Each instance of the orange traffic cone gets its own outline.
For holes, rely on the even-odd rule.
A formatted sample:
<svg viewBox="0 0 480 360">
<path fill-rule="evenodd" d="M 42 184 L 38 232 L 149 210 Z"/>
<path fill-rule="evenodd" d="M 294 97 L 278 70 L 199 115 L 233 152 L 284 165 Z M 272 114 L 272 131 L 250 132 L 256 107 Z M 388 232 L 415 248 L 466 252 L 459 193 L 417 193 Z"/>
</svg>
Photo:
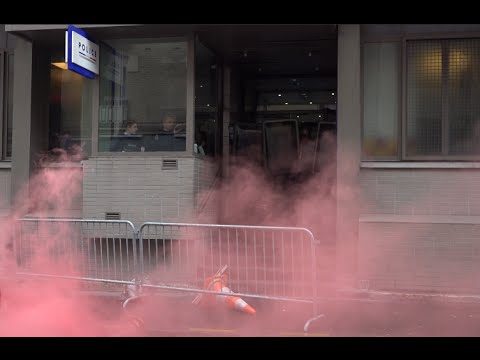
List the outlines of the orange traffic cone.
<svg viewBox="0 0 480 360">
<path fill-rule="evenodd" d="M 225 279 L 220 276 L 216 276 L 214 277 L 209 277 L 205 279 L 203 289 L 210 291 L 221 292 L 222 285 Z M 192 302 L 195 305 L 203 306 L 203 307 L 207 306 L 211 306 L 215 305 L 216 301 L 215 302 L 216 295 L 208 293 L 209 294 L 198 294 Z"/>
<path fill-rule="evenodd" d="M 200 293 L 193 301 L 194 304 L 198 304 L 211 305 L 215 304 L 215 297 L 217 302 L 224 303 L 231 309 L 243 312 L 252 315 L 256 315 L 256 310 L 238 296 L 204 294 L 204 297 Z M 210 291 L 221 293 L 234 293 L 231 289 L 226 286 L 227 280 L 227 276 L 223 273 L 226 269 L 226 265 L 218 271 L 214 276 L 206 278 L 204 282 L 204 289 Z"/>
<path fill-rule="evenodd" d="M 214 275 L 214 276 L 207 278 L 204 283 L 204 289 L 209 290 L 210 290 L 213 285 L 213 279 L 219 278 L 226 271 L 227 267 L 227 265 L 225 265 L 219 269 Z M 204 294 L 200 293 L 193 299 L 192 303 L 195 305 L 201 305 L 210 303 L 214 303 L 214 296 L 207 294 L 209 295 L 204 297 Z M 220 292 L 221 289 L 216 290 Z M 226 281 L 226 277 L 224 281 L 225 283 Z"/>
<path fill-rule="evenodd" d="M 205 278 L 204 287 L 206 290 L 218 292 L 222 292 L 222 288 L 226 282 L 226 275 L 220 275 L 222 276 L 212 277 L 208 277 L 206 280 Z M 211 305 L 215 304 L 215 299 L 216 295 L 210 294 L 206 294 L 204 299 L 203 304 L 207 304 Z"/>
<path fill-rule="evenodd" d="M 244 312 L 251 315 L 255 315 L 256 314 L 256 310 L 242 299 L 240 297 L 234 296 L 217 296 L 218 300 L 225 303 L 228 307 L 235 310 Z M 232 293 L 233 291 L 229 288 L 225 286 L 223 286 L 221 290 L 222 293 Z"/>
<path fill-rule="evenodd" d="M 255 309 L 238 296 L 216 295 L 217 302 L 224 303 L 231 309 L 239 311 L 244 312 L 251 315 L 255 315 L 256 313 Z M 227 278 L 226 274 L 215 278 L 207 278 L 205 282 L 208 291 L 210 290 L 222 293 L 234 293 L 231 289 L 226 286 Z M 210 286 L 210 288 L 207 287 Z"/>
</svg>

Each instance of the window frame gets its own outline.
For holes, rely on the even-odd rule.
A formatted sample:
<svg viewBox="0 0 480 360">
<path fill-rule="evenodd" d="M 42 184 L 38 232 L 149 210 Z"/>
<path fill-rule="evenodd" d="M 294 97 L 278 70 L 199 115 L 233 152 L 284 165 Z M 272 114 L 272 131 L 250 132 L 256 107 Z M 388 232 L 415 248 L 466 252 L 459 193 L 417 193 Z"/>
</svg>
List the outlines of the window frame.
<svg viewBox="0 0 480 360">
<path fill-rule="evenodd" d="M 0 161 L 11 161 L 13 156 L 7 156 L 8 136 L 8 116 L 10 115 L 8 111 L 8 104 L 9 100 L 13 101 L 13 99 L 9 99 L 9 87 L 14 79 L 10 79 L 9 74 L 9 68 L 10 62 L 9 57 L 14 54 L 14 49 L 0 48 L 0 112 L 1 116 L 0 129 Z"/>
</svg>

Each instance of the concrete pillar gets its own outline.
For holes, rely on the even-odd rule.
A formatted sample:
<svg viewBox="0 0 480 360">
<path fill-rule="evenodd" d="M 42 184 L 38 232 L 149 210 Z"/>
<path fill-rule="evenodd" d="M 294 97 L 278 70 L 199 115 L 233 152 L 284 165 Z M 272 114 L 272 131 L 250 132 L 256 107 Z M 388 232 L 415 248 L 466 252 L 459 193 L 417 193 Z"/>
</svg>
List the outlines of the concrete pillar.
<svg viewBox="0 0 480 360">
<path fill-rule="evenodd" d="M 32 97 L 31 87 L 32 83 L 32 60 L 33 48 L 32 43 L 21 38 L 17 38 L 14 59 L 14 76 L 13 99 L 13 111 L 12 148 L 12 173 L 11 190 L 13 200 L 28 178 L 30 171 L 30 163 L 31 159 L 30 148 Z"/>
<path fill-rule="evenodd" d="M 0 24 L 0 48 L 6 48 L 7 46 L 7 34 L 5 31 L 5 24 Z"/>
<path fill-rule="evenodd" d="M 359 204 L 359 183 L 358 179 L 361 157 L 361 147 L 360 58 L 360 24 L 338 25 L 338 49 L 337 120 L 337 208 L 336 231 L 337 235 L 336 266 L 337 286 L 355 286 L 357 256 Z"/>
</svg>

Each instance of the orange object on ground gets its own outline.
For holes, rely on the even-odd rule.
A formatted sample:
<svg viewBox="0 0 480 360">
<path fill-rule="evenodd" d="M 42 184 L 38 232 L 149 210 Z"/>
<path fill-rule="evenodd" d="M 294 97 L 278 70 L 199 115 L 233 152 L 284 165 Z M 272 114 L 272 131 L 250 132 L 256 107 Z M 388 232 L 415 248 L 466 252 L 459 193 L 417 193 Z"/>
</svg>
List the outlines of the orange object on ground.
<svg viewBox="0 0 480 360">
<path fill-rule="evenodd" d="M 251 315 L 255 315 L 257 311 L 242 299 L 240 297 L 234 296 L 217 296 L 217 300 L 223 298 L 223 302 L 230 308 L 239 311 L 244 312 Z M 223 293 L 232 293 L 232 290 L 225 286 L 221 289 L 222 294 Z"/>
<path fill-rule="evenodd" d="M 204 285 L 204 289 L 211 291 L 221 292 L 223 287 L 225 283 L 226 285 L 226 275 L 220 275 L 222 276 L 213 277 L 209 277 L 205 280 Z M 212 305 L 216 304 L 215 303 L 215 299 L 216 295 L 210 294 L 204 294 L 204 299 L 203 304 Z"/>
<path fill-rule="evenodd" d="M 255 315 L 256 313 L 255 309 L 238 296 L 218 295 L 216 297 L 217 302 L 226 304 L 228 308 L 246 313 L 251 315 Z M 232 293 L 232 290 L 226 286 L 227 279 L 227 275 L 223 275 L 216 277 L 210 277 L 205 280 L 205 286 L 206 290 L 215 291 L 221 293 Z M 211 304 L 212 303 L 215 295 L 208 294 L 208 298 Z"/>
<path fill-rule="evenodd" d="M 227 265 L 225 265 L 219 269 L 213 276 L 206 279 L 204 285 L 204 289 L 208 289 L 207 290 L 211 288 L 213 284 L 213 279 L 217 278 L 223 275 L 227 268 Z M 205 299 L 204 294 L 200 293 L 193 299 L 192 303 L 195 305 L 201 305 L 208 304 L 209 301 L 211 304 L 213 299 L 214 301 L 214 296 L 210 295 Z M 226 282 L 226 276 L 223 281 Z"/>
</svg>

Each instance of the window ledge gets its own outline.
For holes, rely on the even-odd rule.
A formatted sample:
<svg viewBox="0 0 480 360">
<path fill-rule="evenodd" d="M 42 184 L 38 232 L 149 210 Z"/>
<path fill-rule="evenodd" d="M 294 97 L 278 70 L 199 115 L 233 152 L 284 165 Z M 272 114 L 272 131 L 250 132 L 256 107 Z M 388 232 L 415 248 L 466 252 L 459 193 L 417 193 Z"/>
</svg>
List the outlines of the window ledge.
<svg viewBox="0 0 480 360">
<path fill-rule="evenodd" d="M 385 161 L 361 161 L 361 167 L 366 169 L 370 168 L 389 169 L 409 169 L 411 168 L 428 169 L 480 169 L 480 162 L 462 162 L 458 161 L 438 162 L 429 162 L 419 161 L 411 162 L 393 161 L 389 162 Z"/>
<path fill-rule="evenodd" d="M 101 152 L 90 156 L 87 160 L 103 158 L 119 159 L 120 158 L 142 158 L 140 157 L 147 158 L 173 158 L 171 157 L 180 158 L 192 158 L 194 153 L 182 151 L 159 151 L 157 152 Z"/>
<path fill-rule="evenodd" d="M 0 169 L 11 169 L 12 166 L 11 161 L 0 161 Z"/>
<path fill-rule="evenodd" d="M 82 168 L 83 166 L 83 162 L 60 162 L 56 163 L 52 162 L 44 165 L 39 166 L 39 168 Z"/>
<path fill-rule="evenodd" d="M 430 224 L 480 224 L 480 216 L 447 215 L 404 215 L 382 214 L 364 214 L 359 217 L 359 223 L 407 223 Z"/>
<path fill-rule="evenodd" d="M 29 213 L 23 216 L 24 219 L 42 219 L 46 218 L 51 219 L 75 219 L 81 221 L 82 221 L 82 210 L 80 209 L 77 210 L 74 209 L 70 210 L 65 210 L 60 214 L 57 213 L 59 212 L 53 211 L 51 213 L 43 211 L 38 213 L 34 212 Z"/>
</svg>

